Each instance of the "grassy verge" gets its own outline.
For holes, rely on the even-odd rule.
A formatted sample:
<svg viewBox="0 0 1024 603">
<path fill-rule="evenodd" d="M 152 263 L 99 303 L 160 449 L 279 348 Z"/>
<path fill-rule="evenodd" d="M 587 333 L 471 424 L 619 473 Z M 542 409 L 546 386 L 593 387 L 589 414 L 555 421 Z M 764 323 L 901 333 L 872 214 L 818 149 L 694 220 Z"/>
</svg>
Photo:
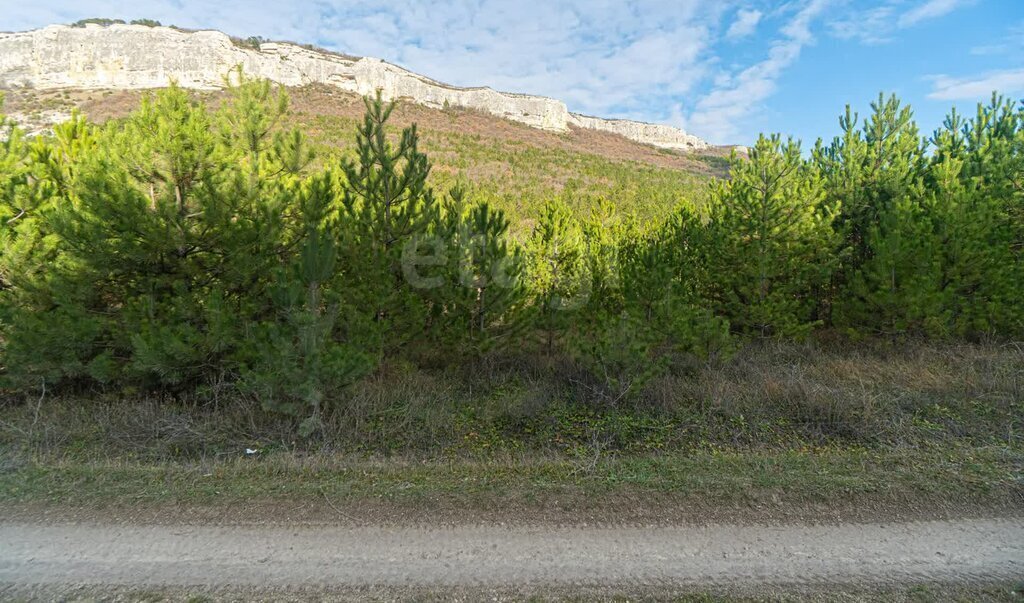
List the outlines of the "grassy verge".
<svg viewBox="0 0 1024 603">
<path fill-rule="evenodd" d="M 260 519 L 274 519 L 275 509 L 313 504 L 318 509 L 306 518 L 326 517 L 333 506 L 398 517 L 412 510 L 440 513 L 447 520 L 496 518 L 532 520 L 633 520 L 708 518 L 732 519 L 761 514 L 766 518 L 811 515 L 829 510 L 871 518 L 877 516 L 955 513 L 963 510 L 1024 508 L 1024 454 L 1005 448 L 989 448 L 919 451 L 874 451 L 853 449 L 830 451 L 743 452 L 597 459 L 592 462 L 552 459 L 524 459 L 501 462 L 424 462 L 278 454 L 266 458 L 156 464 L 130 461 L 29 463 L 0 474 L 0 505 L 22 507 L 39 506 L 110 510 L 179 507 L 221 510 L 263 508 Z"/>
<path fill-rule="evenodd" d="M 8 502 L 38 501 L 96 503 L 124 501 L 221 502 L 231 504 L 257 497 L 307 497 L 326 493 L 336 497 L 412 499 L 442 495 L 462 497 L 470 501 L 494 497 L 505 498 L 576 492 L 589 496 L 623 491 L 677 494 L 727 503 L 760 499 L 766 496 L 836 502 L 856 497 L 877 496 L 898 499 L 921 494 L 937 497 L 969 496 L 973 498 L 1018 491 L 1023 487 L 1024 455 L 1003 448 L 925 452 L 863 451 L 698 454 L 689 456 L 635 457 L 601 460 L 587 467 L 577 462 L 550 460 L 497 463 L 426 463 L 395 461 L 381 462 L 287 456 L 198 464 L 181 463 L 160 465 L 128 462 L 30 464 L 0 475 L 0 500 Z"/>
<path fill-rule="evenodd" d="M 33 393 L 10 397 L 0 407 L 0 503 L 9 514 L 36 509 L 119 510 L 134 513 L 149 508 L 155 518 L 170 508 L 205 509 L 211 516 L 260 519 L 421 518 L 452 520 L 639 521 L 774 518 L 874 518 L 962 514 L 985 510 L 1018 513 L 1024 508 L 1024 352 L 1015 346 L 917 345 L 808 346 L 770 344 L 748 347 L 729 360 L 659 379 L 629 406 L 601 407 L 560 366 L 496 365 L 454 372 L 391 367 L 333 401 L 323 432 L 310 441 L 298 437 L 294 423 L 263 413 L 244 399 L 212 396 L 210 400 L 155 399 L 132 391 L 53 398 Z"/>
</svg>

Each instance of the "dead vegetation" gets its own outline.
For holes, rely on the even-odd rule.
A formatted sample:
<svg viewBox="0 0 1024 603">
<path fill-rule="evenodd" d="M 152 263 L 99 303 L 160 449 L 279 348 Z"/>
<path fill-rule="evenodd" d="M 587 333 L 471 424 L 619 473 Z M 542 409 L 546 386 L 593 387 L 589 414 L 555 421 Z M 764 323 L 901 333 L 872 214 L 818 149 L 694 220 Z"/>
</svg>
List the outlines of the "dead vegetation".
<svg viewBox="0 0 1024 603">
<path fill-rule="evenodd" d="M 397 454 L 430 457 L 505 458 L 526 452 L 584 459 L 605 455 L 733 450 L 794 450 L 851 446 L 894 449 L 952 445 L 1021 447 L 1024 410 L 1024 352 L 1014 345 L 924 344 L 864 344 L 854 347 L 774 343 L 752 343 L 728 360 L 691 367 L 653 380 L 633 403 L 615 409 L 601 405 L 579 377 L 582 373 L 567 360 L 553 363 L 531 359 L 481 361 L 476 366 L 432 371 L 391 364 L 331 402 L 322 435 L 308 441 L 298 436 L 292 423 L 262 412 L 253 401 L 207 388 L 203 394 L 180 398 L 125 391 L 86 392 L 52 399 L 43 391 L 7 396 L 0 424 L 0 441 L 7 457 L 60 458 L 69 454 L 84 459 L 134 458 L 155 461 L 208 458 L 236 454 L 240 446 L 323 453 Z"/>
</svg>

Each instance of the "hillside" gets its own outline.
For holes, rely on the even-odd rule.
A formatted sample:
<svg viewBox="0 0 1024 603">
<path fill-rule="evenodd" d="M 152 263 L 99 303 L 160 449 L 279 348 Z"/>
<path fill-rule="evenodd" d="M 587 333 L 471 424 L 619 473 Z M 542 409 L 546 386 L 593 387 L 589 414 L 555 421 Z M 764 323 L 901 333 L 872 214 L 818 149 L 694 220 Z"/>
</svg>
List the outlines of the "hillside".
<svg viewBox="0 0 1024 603">
<path fill-rule="evenodd" d="M 715 147 L 688 153 L 656 148 L 615 134 L 571 126 L 565 133 L 542 130 L 474 110 L 460 109 L 438 109 L 402 102 L 391 119 L 395 129 L 418 123 L 422 147 L 433 163 L 431 182 L 443 190 L 460 180 L 470 183 L 477 198 L 488 200 L 509 212 L 519 227 L 526 225 L 546 199 L 561 197 L 577 209 L 586 211 L 601 199 L 612 200 L 619 209 L 645 219 L 661 215 L 684 199 L 702 199 L 707 180 L 726 174 L 729 149 Z M 36 90 L 16 89 L 6 91 L 4 110 L 32 131 L 44 131 L 50 122 L 67 117 L 75 107 L 96 123 L 123 117 L 137 107 L 146 90 Z M 321 85 L 290 88 L 292 107 L 290 122 L 311 137 L 323 162 L 353 149 L 355 128 L 365 109 L 360 96 Z M 195 96 L 215 105 L 224 97 L 222 91 L 194 91 Z"/>
<path fill-rule="evenodd" d="M 258 39 L 240 40 L 215 30 L 191 31 L 154 24 L 99 24 L 81 22 L 72 26 L 54 25 L 26 32 L 0 33 L 0 87 L 44 89 L 140 89 L 164 87 L 175 81 L 184 88 L 204 90 L 223 89 L 226 77 L 234 69 L 287 86 L 319 84 L 365 96 L 380 92 L 386 100 L 409 99 L 414 103 L 434 108 L 456 107 L 477 110 L 544 130 L 565 133 L 572 127 L 608 132 L 661 148 L 689 151 L 709 148 L 709 143 L 672 126 L 619 119 L 607 119 L 570 112 L 564 102 L 541 96 L 497 91 L 487 87 L 456 87 L 375 58 L 349 56 L 306 45 Z"/>
</svg>

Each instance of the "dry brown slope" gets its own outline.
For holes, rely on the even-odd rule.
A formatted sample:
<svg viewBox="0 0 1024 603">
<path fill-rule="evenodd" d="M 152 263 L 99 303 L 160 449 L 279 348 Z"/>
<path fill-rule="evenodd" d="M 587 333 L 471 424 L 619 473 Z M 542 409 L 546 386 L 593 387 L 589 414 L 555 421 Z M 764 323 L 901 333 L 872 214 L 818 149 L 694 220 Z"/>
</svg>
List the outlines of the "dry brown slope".
<svg viewBox="0 0 1024 603">
<path fill-rule="evenodd" d="M 429 154 L 434 166 L 433 183 L 443 190 L 459 179 L 473 185 L 479 194 L 511 212 L 514 217 L 530 219 L 546 199 L 561 196 L 582 210 L 605 198 L 626 212 L 645 218 L 661 215 L 684 198 L 696 199 L 703 196 L 707 180 L 725 174 L 727 148 L 699 154 L 687 154 L 640 144 L 617 135 L 575 128 L 564 134 L 544 131 L 482 113 L 465 110 L 439 110 L 402 102 L 391 117 L 396 129 L 417 123 L 422 139 L 422 148 Z M 307 132 L 326 160 L 353 147 L 355 130 L 364 110 L 362 98 L 321 85 L 290 89 L 292 104 L 291 124 Z M 66 113 L 76 106 L 91 120 L 100 122 L 123 117 L 137 107 L 144 91 L 34 91 L 16 90 L 7 92 L 6 110 L 22 117 L 45 117 L 47 112 Z M 214 104 L 222 100 L 224 92 L 196 93 L 197 97 Z"/>
</svg>

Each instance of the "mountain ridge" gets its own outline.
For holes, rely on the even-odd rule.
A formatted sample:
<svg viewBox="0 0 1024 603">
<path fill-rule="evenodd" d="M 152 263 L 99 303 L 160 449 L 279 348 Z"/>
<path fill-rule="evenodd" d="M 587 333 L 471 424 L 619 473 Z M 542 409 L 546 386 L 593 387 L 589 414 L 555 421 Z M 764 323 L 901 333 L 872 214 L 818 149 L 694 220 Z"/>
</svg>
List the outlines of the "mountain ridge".
<svg viewBox="0 0 1024 603">
<path fill-rule="evenodd" d="M 355 57 L 287 42 L 261 42 L 249 46 L 217 30 L 188 31 L 170 27 L 126 24 L 98 25 L 89 23 L 83 27 L 54 25 L 30 31 L 0 34 L 0 88 L 31 88 L 44 90 L 67 88 L 96 89 L 132 89 L 164 87 L 175 81 L 184 88 L 213 89 L 224 87 L 226 74 L 239 64 L 250 76 L 263 77 L 286 86 L 325 84 L 364 95 L 380 90 L 386 99 L 406 99 L 431 108 L 455 107 L 479 110 L 542 130 L 566 132 L 573 127 L 613 133 L 637 142 L 669 150 L 694 151 L 710 148 L 708 142 L 672 126 L 620 119 L 607 119 L 570 112 L 564 102 L 543 96 L 498 91 L 488 87 L 459 88 L 372 57 Z"/>
</svg>

